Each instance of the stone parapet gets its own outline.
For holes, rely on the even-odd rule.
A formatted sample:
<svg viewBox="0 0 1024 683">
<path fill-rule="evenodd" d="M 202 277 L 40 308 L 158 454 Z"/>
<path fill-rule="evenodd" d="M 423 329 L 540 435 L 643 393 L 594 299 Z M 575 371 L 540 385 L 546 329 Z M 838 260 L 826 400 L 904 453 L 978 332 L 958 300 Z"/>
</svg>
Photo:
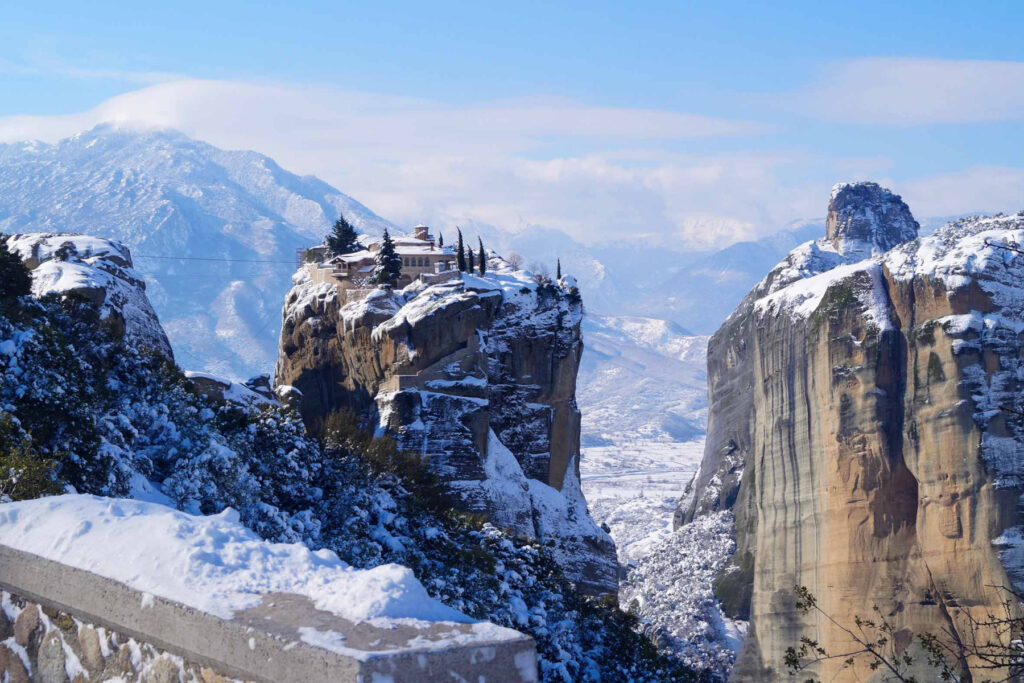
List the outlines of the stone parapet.
<svg viewBox="0 0 1024 683">
<path fill-rule="evenodd" d="M 73 681 L 84 672 L 92 679 L 110 665 L 103 659 L 132 659 L 110 646 L 132 639 L 142 646 L 142 666 L 125 672 L 127 680 L 162 681 L 160 670 L 168 669 L 167 681 L 176 680 L 183 667 L 199 671 L 203 681 L 231 679 L 268 683 L 363 682 L 384 680 L 396 683 L 433 680 L 486 680 L 491 683 L 530 683 L 537 680 L 535 647 L 531 638 L 499 627 L 479 629 L 480 625 L 412 622 L 377 626 L 372 623 L 353 622 L 317 609 L 307 597 L 285 593 L 264 595 L 260 604 L 225 620 L 170 600 L 145 593 L 102 576 L 0 545 L 0 588 L 17 597 L 6 596 L 5 607 L 19 614 L 11 623 L 9 614 L 0 621 L 0 631 L 11 630 L 11 643 L 0 648 L 0 663 L 11 682 L 26 673 L 32 680 Z M 316 634 L 329 632 L 344 634 L 345 648 L 318 647 Z M 91 634 L 103 633 L 107 647 L 92 643 Z M 71 637 L 80 642 L 79 648 L 61 646 Z M 119 633 L 110 640 L 105 631 Z M 18 641 L 18 629 L 27 633 Z M 28 624 L 33 617 L 42 624 Z"/>
</svg>

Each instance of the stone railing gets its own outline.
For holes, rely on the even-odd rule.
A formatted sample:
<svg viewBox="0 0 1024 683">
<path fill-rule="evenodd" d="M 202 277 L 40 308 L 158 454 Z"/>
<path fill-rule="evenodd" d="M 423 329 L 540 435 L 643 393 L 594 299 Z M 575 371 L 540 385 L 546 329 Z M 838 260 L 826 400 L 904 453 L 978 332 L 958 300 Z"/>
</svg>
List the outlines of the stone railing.
<svg viewBox="0 0 1024 683">
<path fill-rule="evenodd" d="M 357 682 L 386 681 L 391 683 L 460 680 L 494 683 L 530 683 L 537 680 L 535 647 L 531 638 L 501 628 L 475 630 L 468 624 L 410 622 L 378 627 L 369 622 L 353 622 L 317 609 L 307 597 L 286 593 L 263 595 L 261 603 L 226 620 L 83 570 L 0 545 L 0 587 L 3 591 L 0 615 L 0 679 L 12 683 L 80 683 L 86 680 L 117 680 L 163 683 L 191 680 L 213 683 L 237 680 L 271 683 Z M 322 646 L 307 635 L 326 632 L 344 635 L 344 648 Z"/>
</svg>

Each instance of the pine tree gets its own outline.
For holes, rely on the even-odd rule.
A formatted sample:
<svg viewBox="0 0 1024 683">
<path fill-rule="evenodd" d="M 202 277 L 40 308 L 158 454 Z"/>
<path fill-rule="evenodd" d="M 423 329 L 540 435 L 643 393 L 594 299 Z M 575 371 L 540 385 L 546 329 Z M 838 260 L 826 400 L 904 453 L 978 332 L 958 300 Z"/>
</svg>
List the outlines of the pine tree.
<svg viewBox="0 0 1024 683">
<path fill-rule="evenodd" d="M 467 250 L 468 262 L 467 271 L 471 274 L 474 272 L 475 268 L 474 253 L 471 248 Z"/>
<path fill-rule="evenodd" d="M 331 256 L 334 256 L 351 253 L 358 251 L 362 248 L 358 241 L 358 234 L 354 227 L 345 219 L 343 215 L 339 215 L 339 217 L 333 226 L 332 231 L 326 238 L 326 244 Z"/>
<path fill-rule="evenodd" d="M 462 233 L 461 234 L 461 229 L 458 229 L 457 263 L 460 272 L 466 272 L 466 257 Z"/>
<path fill-rule="evenodd" d="M 402 267 L 402 259 L 396 252 L 393 241 L 385 227 L 381 244 L 375 258 L 375 267 L 371 275 L 370 282 L 379 285 L 394 285 L 400 276 Z"/>
<path fill-rule="evenodd" d="M 478 237 L 479 249 L 479 270 L 481 276 L 485 275 L 487 266 L 486 261 L 486 254 L 482 243 L 482 239 Z"/>
<path fill-rule="evenodd" d="M 10 299 L 29 294 L 31 290 L 31 276 L 19 256 L 8 249 L 6 238 L 0 237 L 0 300 Z"/>
<path fill-rule="evenodd" d="M 438 247 L 439 249 L 443 249 L 444 243 L 443 235 L 439 231 L 438 238 Z"/>
<path fill-rule="evenodd" d="M 561 280 L 562 276 L 561 264 L 560 263 L 560 259 L 561 258 L 557 259 L 556 274 L 556 280 Z"/>
</svg>

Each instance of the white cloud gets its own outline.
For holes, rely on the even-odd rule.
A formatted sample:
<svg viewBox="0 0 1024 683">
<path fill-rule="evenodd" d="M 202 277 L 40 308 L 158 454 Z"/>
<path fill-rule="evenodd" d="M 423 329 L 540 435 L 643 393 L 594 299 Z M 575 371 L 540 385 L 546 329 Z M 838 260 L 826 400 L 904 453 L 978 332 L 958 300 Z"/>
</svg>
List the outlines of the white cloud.
<svg viewBox="0 0 1024 683">
<path fill-rule="evenodd" d="M 749 135 L 769 131 L 765 125 L 667 111 L 589 106 L 567 100 L 516 100 L 455 107 L 418 99 L 342 91 L 324 87 L 291 87 L 233 82 L 191 80 L 159 84 L 112 98 L 88 112 L 61 116 L 20 116 L 0 118 L 0 142 L 35 138 L 52 142 L 103 122 L 176 128 L 226 149 L 258 149 L 295 172 L 316 174 L 390 218 L 406 224 L 426 219 L 442 225 L 473 219 L 511 229 L 536 224 L 561 229 L 582 240 L 590 241 L 643 232 L 702 245 L 749 235 L 763 210 L 750 214 L 749 207 L 775 192 L 770 168 L 779 158 L 737 157 L 704 158 L 667 154 L 659 149 L 665 142 L 703 137 Z M 571 146 L 573 155 L 558 151 Z M 738 204 L 744 216 L 734 216 Z"/>
<path fill-rule="evenodd" d="M 778 99 L 788 109 L 833 121 L 869 124 L 913 125 L 918 124 L 988 122 L 1024 119 L 1024 62 L 879 57 L 855 59 L 839 63 L 824 71 L 816 84 L 799 92 L 786 95 Z"/>
<path fill-rule="evenodd" d="M 823 216 L 829 188 L 835 180 L 876 177 L 890 168 L 887 158 L 823 159 L 803 152 L 688 154 L 666 151 L 669 142 L 701 137 L 757 135 L 767 130 L 760 124 L 654 110 L 596 107 L 565 100 L 523 100 L 452 106 L 420 99 L 341 91 L 326 87 L 292 87 L 234 82 L 190 80 L 158 84 L 109 99 L 90 111 L 62 116 L 15 116 L 0 119 L 0 142 L 35 138 L 53 142 L 102 122 L 175 128 L 226 149 L 253 149 L 271 156 L 289 170 L 317 175 L 401 225 L 425 221 L 444 227 L 476 221 L 511 230 L 535 224 L 562 230 L 584 243 L 640 235 L 655 242 L 705 248 L 768 234 L 795 218 Z M 979 169 L 962 177 L 963 189 L 954 175 L 892 188 L 904 192 L 918 216 L 1006 206 L 1019 192 L 1022 171 L 1014 169 Z"/>
<path fill-rule="evenodd" d="M 960 171 L 900 183 L 900 192 L 917 216 L 948 216 L 966 213 L 995 211 L 1012 212 L 1024 209 L 1024 169 L 999 166 L 979 166 Z"/>
</svg>

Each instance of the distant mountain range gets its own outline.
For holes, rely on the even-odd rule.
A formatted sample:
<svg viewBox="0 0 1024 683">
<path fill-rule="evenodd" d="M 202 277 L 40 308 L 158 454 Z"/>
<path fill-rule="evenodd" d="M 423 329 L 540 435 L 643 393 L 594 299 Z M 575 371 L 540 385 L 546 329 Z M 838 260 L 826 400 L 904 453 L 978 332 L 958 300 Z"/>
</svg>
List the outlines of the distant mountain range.
<svg viewBox="0 0 1024 683">
<path fill-rule="evenodd" d="M 318 178 L 291 174 L 266 156 L 250 151 L 225 151 L 172 130 L 145 130 L 102 125 L 53 145 L 34 142 L 0 145 L 0 232 L 70 231 L 113 238 L 130 246 L 138 270 L 146 277 L 149 294 L 183 366 L 240 379 L 272 370 L 276 358 L 283 298 L 295 268 L 296 249 L 319 242 L 341 211 L 365 234 L 404 230 Z M 564 272 L 578 278 L 590 319 L 586 322 L 587 350 L 581 375 L 581 393 L 592 387 L 595 396 L 581 395 L 581 402 L 595 410 L 629 416 L 628 425 L 665 438 L 686 438 L 703 432 L 703 360 L 691 354 L 686 359 L 654 338 L 681 340 L 712 333 L 754 283 L 796 245 L 824 234 L 823 221 L 797 224 L 770 237 L 706 252 L 676 251 L 625 237 L 620 242 L 586 245 L 557 230 L 535 226 L 510 232 L 493 225 L 471 222 L 459 226 L 472 244 L 479 235 L 488 247 L 524 255 L 526 265 L 554 271 L 559 258 Z M 633 410 L 630 395 L 655 386 L 658 399 Z M 599 438 L 598 419 L 585 426 L 589 438 Z M 450 243 L 454 238 L 454 226 L 443 229 Z"/>
<path fill-rule="evenodd" d="M 110 237 L 130 246 L 138 270 L 146 276 L 149 295 L 184 366 L 242 378 L 272 369 L 276 354 L 283 296 L 290 284 L 297 249 L 319 240 L 342 210 L 361 230 L 377 233 L 390 224 L 359 203 L 314 177 L 301 177 L 283 170 L 272 159 L 256 153 L 224 151 L 174 131 L 137 131 L 103 125 L 53 145 L 34 142 L 0 145 L 0 230 L 7 232 L 66 231 Z"/>
</svg>

